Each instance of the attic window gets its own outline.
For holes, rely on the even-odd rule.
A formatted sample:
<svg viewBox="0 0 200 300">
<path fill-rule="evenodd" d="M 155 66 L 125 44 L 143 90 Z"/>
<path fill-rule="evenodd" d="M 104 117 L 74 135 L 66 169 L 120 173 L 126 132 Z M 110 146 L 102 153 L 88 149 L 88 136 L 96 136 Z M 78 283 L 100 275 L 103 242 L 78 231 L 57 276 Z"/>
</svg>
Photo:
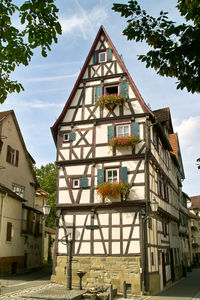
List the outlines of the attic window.
<svg viewBox="0 0 200 300">
<path fill-rule="evenodd" d="M 104 89 L 104 94 L 118 94 L 118 85 L 115 85 L 111 86 L 105 86 Z"/>
<path fill-rule="evenodd" d="M 98 58 L 99 62 L 99 63 L 106 62 L 107 58 L 107 54 L 105 50 L 104 52 L 99 52 Z"/>
<path fill-rule="evenodd" d="M 70 134 L 69 133 L 65 133 L 63 136 L 63 141 L 69 141 L 70 139 Z"/>
</svg>

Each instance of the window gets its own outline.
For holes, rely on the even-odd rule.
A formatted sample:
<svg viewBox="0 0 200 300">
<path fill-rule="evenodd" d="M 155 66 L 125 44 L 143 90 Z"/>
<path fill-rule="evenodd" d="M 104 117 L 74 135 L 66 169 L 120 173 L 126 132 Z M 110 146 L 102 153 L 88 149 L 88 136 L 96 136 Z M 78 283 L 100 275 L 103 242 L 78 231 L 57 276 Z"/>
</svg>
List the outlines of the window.
<svg viewBox="0 0 200 300">
<path fill-rule="evenodd" d="M 12 239 L 12 223 L 8 222 L 7 223 L 7 228 L 6 237 L 6 241 L 11 241 Z"/>
<path fill-rule="evenodd" d="M 155 128 L 153 126 L 153 143 L 155 147 L 157 150 L 158 152 L 159 150 L 159 139 L 158 134 Z"/>
<path fill-rule="evenodd" d="M 78 179 L 72 179 L 72 188 L 76 189 L 79 188 L 80 188 L 80 180 Z"/>
<path fill-rule="evenodd" d="M 66 142 L 75 141 L 76 137 L 76 133 L 74 132 L 67 132 L 69 133 L 64 133 L 63 136 L 63 142 Z"/>
<path fill-rule="evenodd" d="M 119 182 L 119 170 L 118 168 L 116 169 L 106 169 L 106 182 L 110 182 L 114 183 L 115 182 Z"/>
<path fill-rule="evenodd" d="M 118 89 L 119 91 L 118 86 L 119 85 L 113 85 L 111 86 L 105 86 L 104 89 L 104 94 L 118 94 Z"/>
<path fill-rule="evenodd" d="M 167 224 L 166 223 L 162 223 L 163 231 L 164 238 L 168 233 L 167 226 Z"/>
<path fill-rule="evenodd" d="M 128 124 L 126 125 L 120 125 L 116 126 L 116 135 L 117 137 L 124 136 L 129 136 L 131 135 L 130 130 L 130 125 Z"/>
<path fill-rule="evenodd" d="M 19 151 L 14 149 L 10 146 L 8 144 L 7 149 L 7 154 L 6 161 L 11 164 L 15 166 L 18 166 L 19 156 Z"/>
<path fill-rule="evenodd" d="M 151 262 L 153 266 L 155 264 L 154 259 L 154 254 L 155 253 L 151 252 Z"/>
<path fill-rule="evenodd" d="M 63 136 L 63 141 L 69 141 L 70 139 L 70 134 L 69 133 L 65 133 Z"/>
<path fill-rule="evenodd" d="M 24 198 L 25 191 L 25 187 L 20 186 L 15 184 L 13 184 L 12 187 L 13 191 L 18 195 L 23 198 Z"/>
<path fill-rule="evenodd" d="M 98 57 L 99 63 L 105 62 L 107 59 L 107 54 L 104 50 L 104 52 L 99 52 Z"/>
</svg>

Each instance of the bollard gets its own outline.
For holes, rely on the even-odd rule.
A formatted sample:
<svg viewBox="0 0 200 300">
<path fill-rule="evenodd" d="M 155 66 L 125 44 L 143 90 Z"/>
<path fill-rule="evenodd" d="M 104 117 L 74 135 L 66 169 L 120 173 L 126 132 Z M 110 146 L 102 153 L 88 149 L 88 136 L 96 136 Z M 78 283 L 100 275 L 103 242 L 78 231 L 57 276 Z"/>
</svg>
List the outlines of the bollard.
<svg viewBox="0 0 200 300">
<path fill-rule="evenodd" d="M 110 287 L 109 300 L 113 300 L 113 287 L 111 282 Z"/>
<path fill-rule="evenodd" d="M 124 281 L 123 284 L 123 298 L 127 298 L 127 290 L 126 281 Z"/>
</svg>

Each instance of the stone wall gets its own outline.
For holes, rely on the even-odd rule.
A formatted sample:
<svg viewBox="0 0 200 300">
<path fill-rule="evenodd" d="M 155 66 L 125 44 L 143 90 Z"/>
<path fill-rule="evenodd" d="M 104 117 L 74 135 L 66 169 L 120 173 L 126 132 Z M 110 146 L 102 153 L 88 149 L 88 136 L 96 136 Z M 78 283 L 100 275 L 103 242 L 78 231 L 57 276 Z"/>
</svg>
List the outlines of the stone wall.
<svg viewBox="0 0 200 300">
<path fill-rule="evenodd" d="M 123 288 L 123 283 L 125 280 L 131 289 L 130 292 L 133 294 L 140 294 L 141 290 L 140 267 L 140 256 L 136 257 L 74 257 L 72 267 L 72 283 L 73 287 L 79 286 L 79 279 L 76 273 L 78 271 L 83 271 L 87 272 L 83 278 L 83 288 L 90 288 L 102 285 L 107 287 L 111 282 L 114 288 L 117 288 L 118 292 L 122 292 Z M 66 283 L 67 277 L 66 273 L 67 263 L 67 258 L 64 256 L 58 256 L 57 259 L 56 275 L 51 276 L 52 281 L 57 282 Z"/>
<path fill-rule="evenodd" d="M 0 257 L 0 275 L 8 275 L 13 273 L 13 274 L 22 272 L 24 269 L 24 256 L 12 256 L 10 257 Z"/>
</svg>

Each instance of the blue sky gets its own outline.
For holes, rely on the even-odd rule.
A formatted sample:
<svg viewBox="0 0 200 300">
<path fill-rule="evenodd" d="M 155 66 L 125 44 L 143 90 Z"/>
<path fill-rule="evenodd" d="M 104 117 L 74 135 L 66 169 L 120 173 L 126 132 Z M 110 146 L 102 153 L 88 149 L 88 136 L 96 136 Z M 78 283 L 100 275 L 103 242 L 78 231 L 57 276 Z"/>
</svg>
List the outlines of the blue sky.
<svg viewBox="0 0 200 300">
<path fill-rule="evenodd" d="M 72 89 L 100 26 L 103 25 L 120 55 L 122 54 L 124 62 L 145 102 L 150 105 L 152 110 L 164 107 L 170 107 L 174 131 L 178 132 L 184 166 L 186 178 L 183 184 L 184 191 L 191 196 L 200 194 L 200 173 L 196 165 L 196 160 L 200 155 L 200 94 L 191 94 L 186 91 L 176 90 L 175 79 L 164 78 L 155 74 L 154 70 L 146 69 L 144 64 L 137 60 L 137 55 L 144 53 L 148 49 L 146 45 L 127 40 L 121 33 L 126 25 L 125 20 L 121 18 L 119 14 L 111 10 L 113 1 L 107 0 L 57 0 L 56 4 L 60 10 L 59 15 L 63 30 L 63 34 L 59 38 L 58 44 L 53 45 L 52 49 L 47 58 L 43 58 L 37 50 L 29 66 L 18 68 L 13 77 L 21 82 L 26 90 L 22 93 L 9 95 L 5 103 L 1 105 L 1 110 L 14 109 L 28 150 L 34 158 L 38 167 L 56 160 L 56 151 L 50 129 L 58 117 Z M 141 6 L 154 16 L 158 15 L 160 10 L 168 11 L 171 18 L 179 22 L 182 21 L 175 6 L 178 1 L 170 0 L 161 1 L 157 0 L 148 1 L 140 0 Z M 114 2 L 123 3 L 128 3 L 124 0 Z"/>
</svg>

